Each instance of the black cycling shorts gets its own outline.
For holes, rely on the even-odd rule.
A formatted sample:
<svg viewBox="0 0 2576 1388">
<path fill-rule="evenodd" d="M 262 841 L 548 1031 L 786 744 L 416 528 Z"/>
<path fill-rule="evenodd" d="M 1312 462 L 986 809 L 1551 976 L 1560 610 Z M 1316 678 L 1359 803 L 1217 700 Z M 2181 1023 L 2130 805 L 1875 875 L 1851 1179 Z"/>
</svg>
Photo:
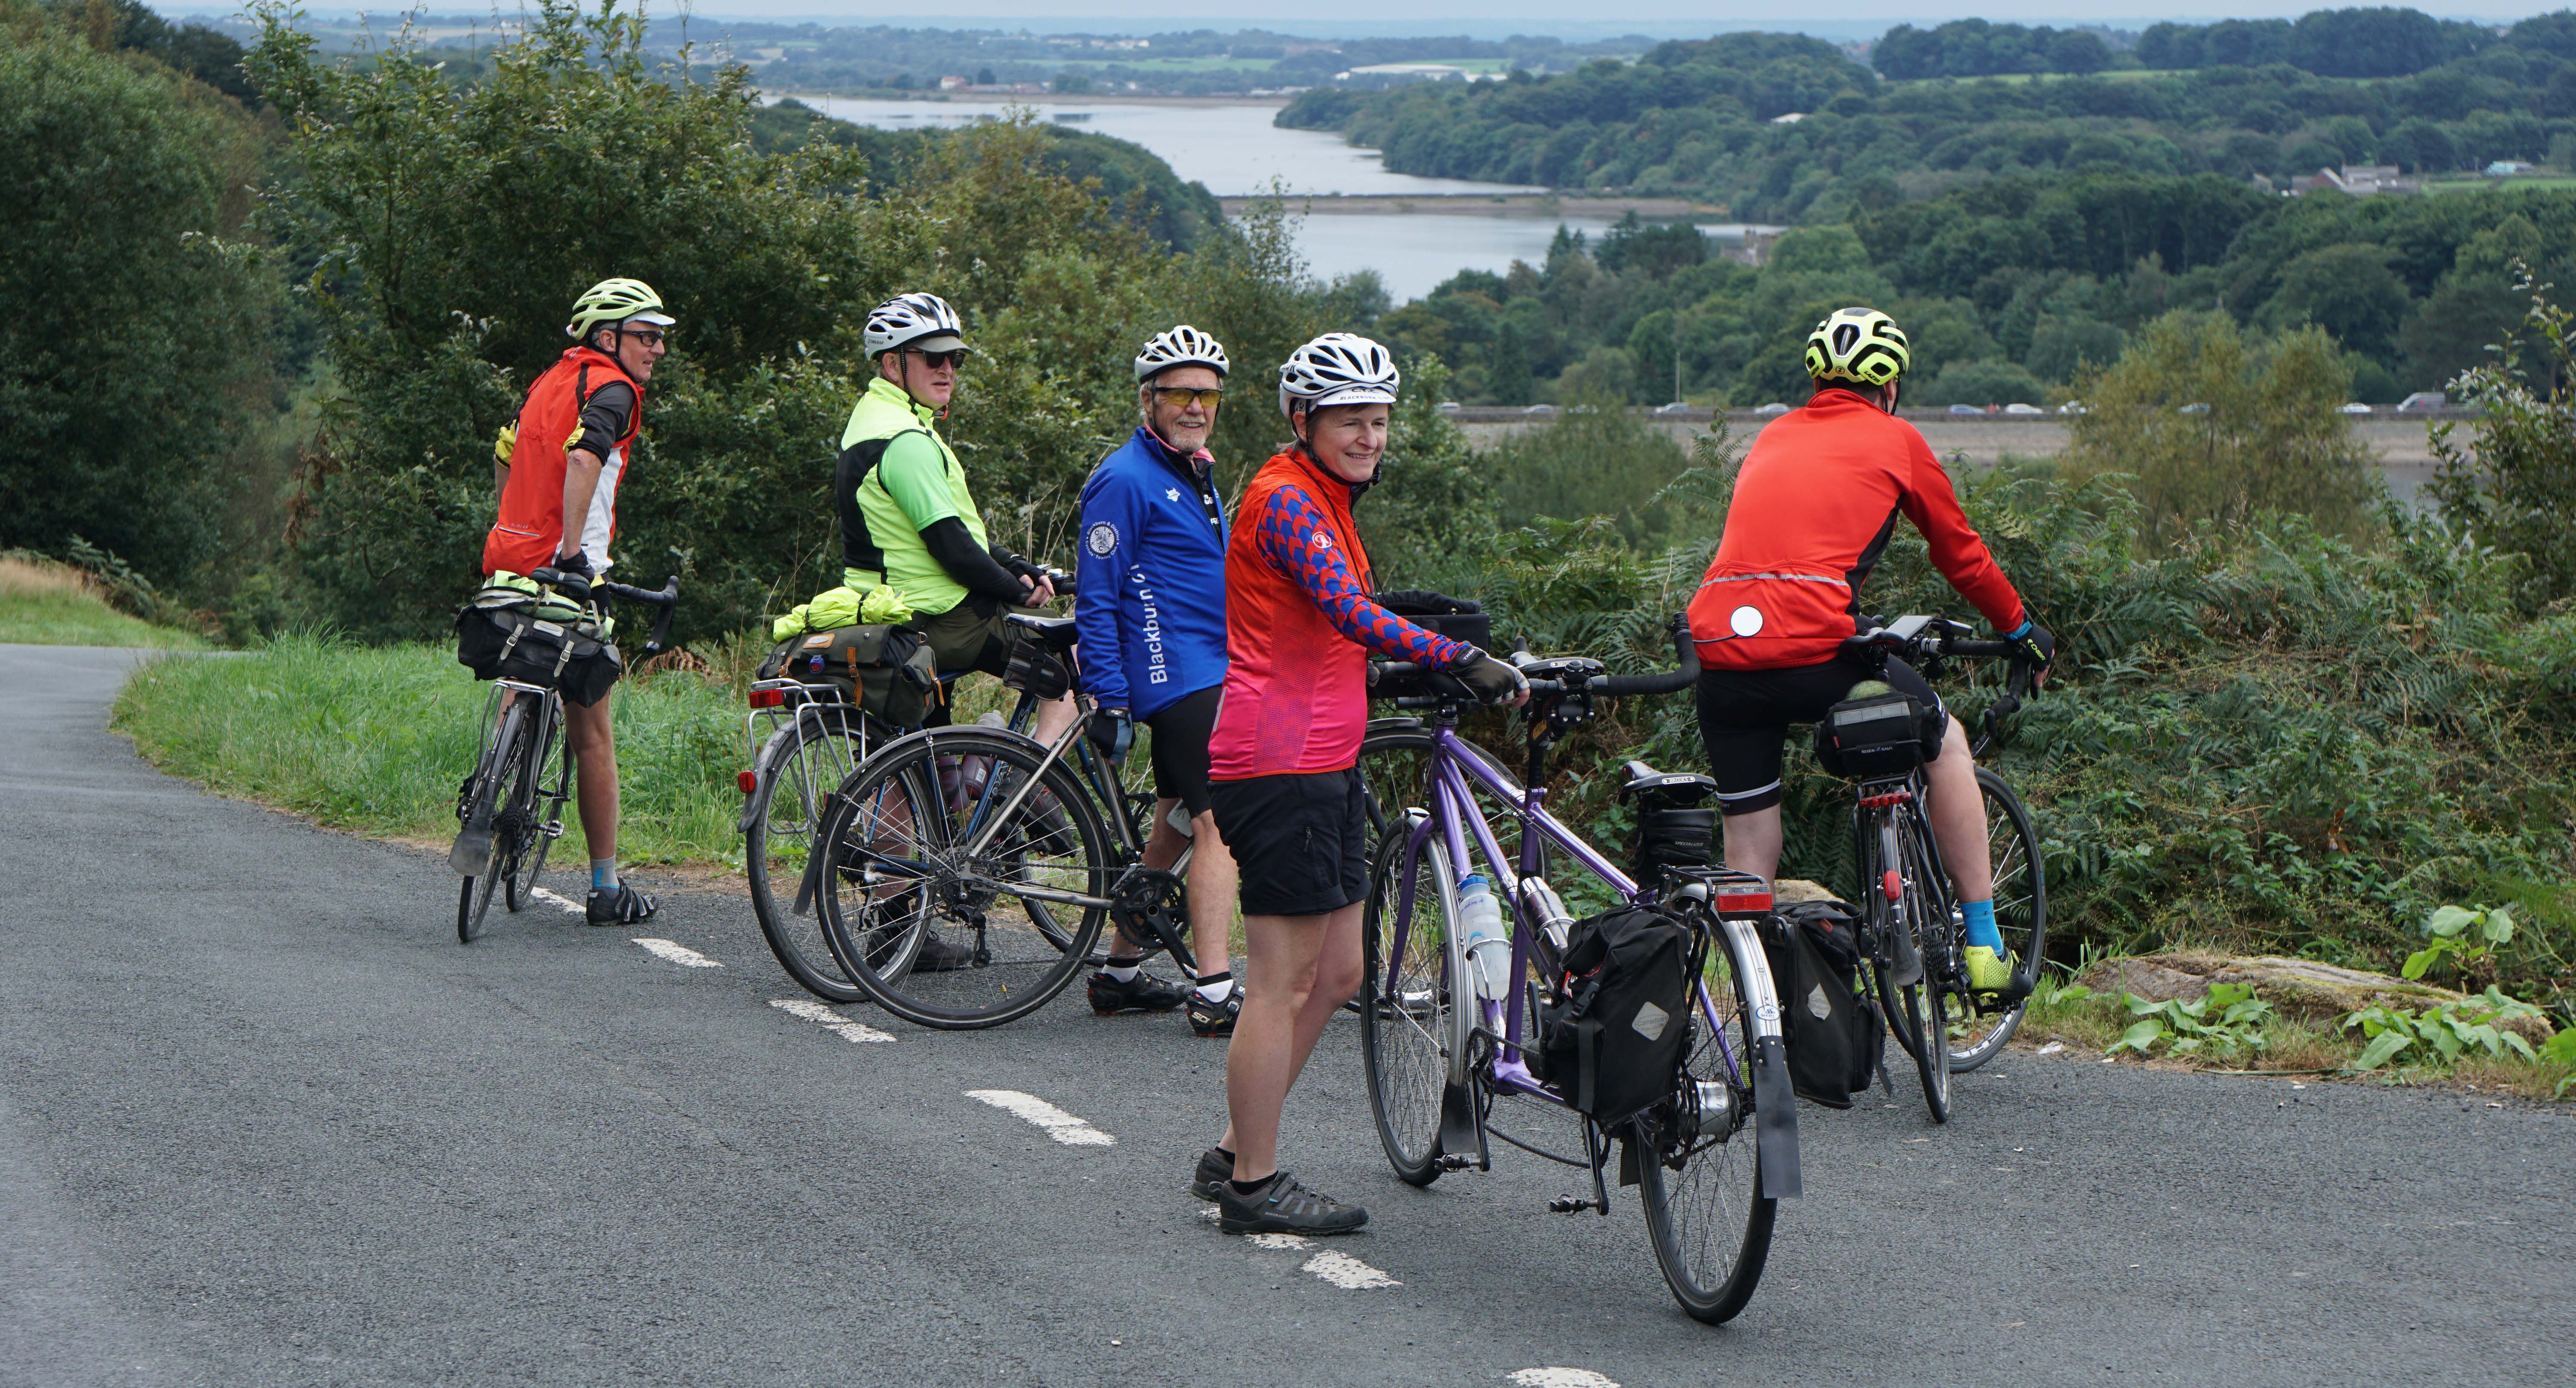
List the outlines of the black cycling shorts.
<svg viewBox="0 0 2576 1388">
<path fill-rule="evenodd" d="M 1370 839 L 1361 779 L 1354 768 L 1316 774 L 1282 774 L 1210 783 L 1209 792 L 1218 830 L 1239 869 L 1241 907 L 1247 915 L 1318 916 L 1360 901 L 1366 896 Z"/>
<path fill-rule="evenodd" d="M 1783 747 L 1790 724 L 1815 724 L 1858 683 L 1873 677 L 1864 663 L 1838 657 L 1815 665 L 1758 671 L 1703 669 L 1697 691 L 1698 720 L 1723 814 L 1738 815 L 1776 806 L 1782 798 Z M 1927 707 L 1942 711 L 1940 698 L 1914 669 L 1891 656 L 1877 677 Z"/>
<path fill-rule="evenodd" d="M 1222 689 L 1213 686 L 1184 696 L 1144 719 L 1151 732 L 1151 756 L 1157 798 L 1178 801 L 1191 819 L 1209 811 L 1210 745 Z"/>
</svg>

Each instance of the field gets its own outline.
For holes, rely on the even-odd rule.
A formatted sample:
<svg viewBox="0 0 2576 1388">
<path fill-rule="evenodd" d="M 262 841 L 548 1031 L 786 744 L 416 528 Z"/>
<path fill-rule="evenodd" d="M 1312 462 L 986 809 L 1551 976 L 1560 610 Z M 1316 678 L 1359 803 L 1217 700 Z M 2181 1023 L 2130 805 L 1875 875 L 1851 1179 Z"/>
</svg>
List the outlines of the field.
<svg viewBox="0 0 2576 1388">
<path fill-rule="evenodd" d="M 159 627 L 111 608 L 94 581 L 80 571 L 64 565 L 16 556 L 0 556 L 0 643 L 155 648 L 194 650 L 206 647 L 206 640 L 189 632 Z"/>
</svg>

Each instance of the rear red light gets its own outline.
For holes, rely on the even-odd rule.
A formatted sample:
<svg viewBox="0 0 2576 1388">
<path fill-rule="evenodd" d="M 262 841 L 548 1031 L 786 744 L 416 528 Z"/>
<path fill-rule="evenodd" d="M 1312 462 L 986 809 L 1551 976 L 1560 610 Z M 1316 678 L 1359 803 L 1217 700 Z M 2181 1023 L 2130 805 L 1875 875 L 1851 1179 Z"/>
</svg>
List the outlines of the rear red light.
<svg viewBox="0 0 2576 1388">
<path fill-rule="evenodd" d="M 756 784 L 756 773 L 747 769 L 738 773 L 737 782 L 740 791 L 747 795 L 754 791 Z"/>
<path fill-rule="evenodd" d="M 1731 892 L 1720 890 L 1715 896 L 1716 909 L 1722 914 L 1737 915 L 1757 915 L 1770 913 L 1774 907 L 1774 896 L 1768 891 L 1737 891 Z"/>
<path fill-rule="evenodd" d="M 754 708 L 769 708 L 782 706 L 786 700 L 786 690 L 777 688 L 753 689 L 748 696 L 749 705 Z"/>
<path fill-rule="evenodd" d="M 1899 873 L 1893 869 L 1883 871 L 1882 888 L 1885 898 L 1893 903 L 1901 898 L 1901 879 Z"/>
</svg>

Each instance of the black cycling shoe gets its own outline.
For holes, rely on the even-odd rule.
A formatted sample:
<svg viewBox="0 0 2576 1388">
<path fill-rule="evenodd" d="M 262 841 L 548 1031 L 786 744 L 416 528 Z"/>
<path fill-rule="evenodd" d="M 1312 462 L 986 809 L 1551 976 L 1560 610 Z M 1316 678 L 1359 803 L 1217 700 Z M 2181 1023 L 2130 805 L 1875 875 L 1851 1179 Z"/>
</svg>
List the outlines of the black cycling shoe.
<svg viewBox="0 0 2576 1388">
<path fill-rule="evenodd" d="M 934 930 L 925 931 L 911 967 L 912 972 L 943 972 L 969 968 L 974 962 L 974 951 L 969 947 L 946 941 Z"/>
<path fill-rule="evenodd" d="M 589 893 L 586 904 L 586 923 L 596 926 L 614 925 L 621 926 L 641 923 L 654 915 L 658 906 L 653 898 L 623 883 L 606 891 L 595 889 Z"/>
<path fill-rule="evenodd" d="M 1197 988 L 1190 989 L 1187 1004 L 1187 1017 L 1194 1034 L 1202 1038 L 1231 1038 L 1241 1011 L 1243 993 L 1239 986 L 1230 990 L 1222 1002 L 1209 1002 Z"/>
<path fill-rule="evenodd" d="M 1198 1161 L 1190 1188 L 1192 1194 L 1204 1200 L 1218 1201 L 1220 1193 L 1232 1178 L 1235 1167 L 1234 1156 L 1218 1147 L 1212 1147 L 1204 1152 Z"/>
<path fill-rule="evenodd" d="M 1123 982 L 1113 979 L 1104 968 L 1090 976 L 1087 988 L 1090 1005 L 1096 1014 L 1109 1015 L 1129 1011 L 1169 1011 L 1181 1005 L 1185 990 L 1182 985 L 1162 980 L 1140 970 L 1133 978 Z"/>
<path fill-rule="evenodd" d="M 1219 1224 L 1222 1231 L 1235 1234 L 1271 1232 L 1326 1235 L 1350 1232 L 1363 1226 L 1369 1217 L 1363 1208 L 1346 1205 L 1305 1187 L 1283 1170 L 1251 1194 L 1237 1193 L 1230 1179 L 1218 1191 Z"/>
</svg>

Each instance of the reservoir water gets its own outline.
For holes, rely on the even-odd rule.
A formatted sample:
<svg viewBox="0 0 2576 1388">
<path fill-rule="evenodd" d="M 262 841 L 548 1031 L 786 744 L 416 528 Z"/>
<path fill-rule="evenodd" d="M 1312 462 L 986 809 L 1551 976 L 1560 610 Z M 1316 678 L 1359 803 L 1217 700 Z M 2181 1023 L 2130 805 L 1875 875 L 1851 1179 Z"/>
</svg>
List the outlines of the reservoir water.
<svg viewBox="0 0 2576 1388">
<path fill-rule="evenodd" d="M 1139 144 L 1165 160 L 1182 180 L 1200 182 L 1219 197 L 1260 196 L 1277 188 L 1288 194 L 1292 213 L 1302 196 L 1447 196 L 1544 191 L 1526 186 L 1412 176 L 1385 170 L 1377 151 L 1347 146 L 1337 134 L 1275 127 L 1276 104 L 1239 102 L 1056 102 L 1036 107 L 1046 119 Z M 1498 208 L 1491 214 L 1400 212 L 1317 213 L 1303 217 L 1297 242 L 1314 275 L 1328 280 L 1364 269 L 1376 271 L 1397 303 L 1421 296 L 1464 267 L 1502 272 L 1514 260 L 1541 261 L 1560 222 L 1597 239 L 1616 219 L 1604 213 L 1537 216 Z M 796 99 L 835 118 L 886 129 L 954 128 L 1000 117 L 1014 106 L 1001 100 L 887 101 L 796 95 Z M 1702 229 L 1723 239 L 1741 238 L 1742 226 L 1705 223 Z"/>
</svg>

